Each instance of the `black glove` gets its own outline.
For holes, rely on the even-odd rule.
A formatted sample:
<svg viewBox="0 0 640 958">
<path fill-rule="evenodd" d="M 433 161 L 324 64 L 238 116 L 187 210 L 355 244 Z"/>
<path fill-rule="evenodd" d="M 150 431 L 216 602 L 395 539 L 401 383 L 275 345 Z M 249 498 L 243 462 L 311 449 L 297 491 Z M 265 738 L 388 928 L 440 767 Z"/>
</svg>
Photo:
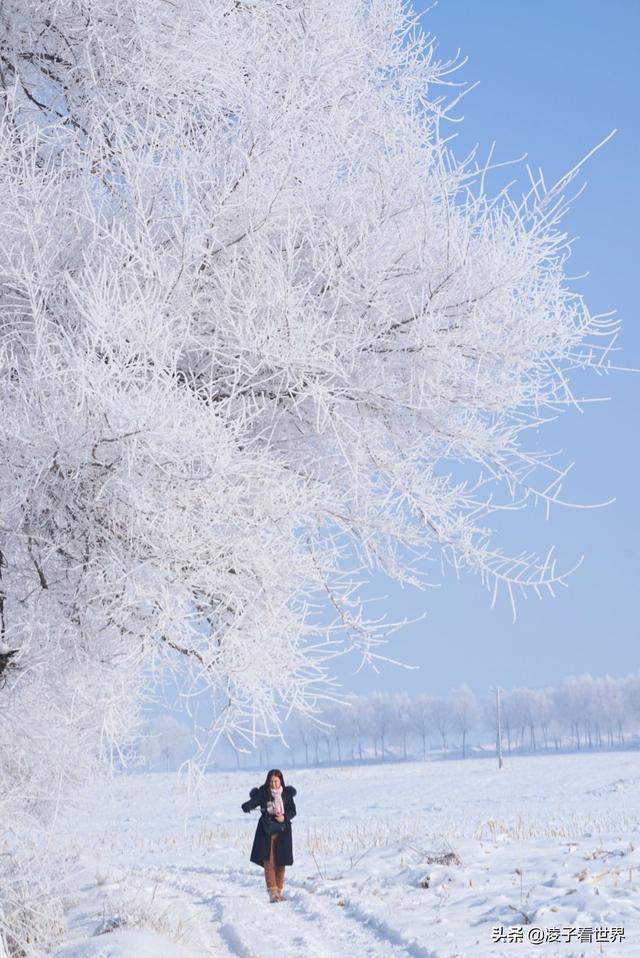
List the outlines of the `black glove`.
<svg viewBox="0 0 640 958">
<path fill-rule="evenodd" d="M 243 812 L 248 813 L 251 811 L 251 803 L 252 802 L 248 801 L 241 805 Z"/>
</svg>

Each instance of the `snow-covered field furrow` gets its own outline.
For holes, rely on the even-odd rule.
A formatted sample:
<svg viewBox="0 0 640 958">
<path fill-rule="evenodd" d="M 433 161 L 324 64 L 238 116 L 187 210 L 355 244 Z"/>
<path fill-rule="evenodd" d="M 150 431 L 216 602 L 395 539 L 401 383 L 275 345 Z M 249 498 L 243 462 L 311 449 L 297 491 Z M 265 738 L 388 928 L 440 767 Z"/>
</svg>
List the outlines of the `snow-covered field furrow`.
<svg viewBox="0 0 640 958">
<path fill-rule="evenodd" d="M 318 920 L 319 916 L 332 927 L 336 926 L 335 908 L 337 904 L 340 909 L 340 914 L 347 920 L 349 927 L 349 939 L 359 955 L 389 955 L 390 951 L 400 956 L 408 955 L 412 958 L 435 958 L 435 954 L 412 940 L 407 941 L 404 935 L 386 921 L 376 917 L 372 912 L 367 910 L 345 896 L 335 896 L 333 892 L 319 891 L 312 904 L 305 888 L 302 894 L 294 900 L 294 904 L 306 915 L 313 920 Z M 372 942 L 362 941 L 362 946 L 359 940 L 364 929 L 375 941 L 375 949 L 368 950 Z"/>
<path fill-rule="evenodd" d="M 407 942 L 398 931 L 349 900 L 294 879 L 287 882 L 287 901 L 275 906 L 267 901 L 261 877 L 229 868 L 216 870 L 208 867 L 190 867 L 170 865 L 147 868 L 143 874 L 155 887 L 162 886 L 177 890 L 188 897 L 192 906 L 198 909 L 200 927 L 208 918 L 213 938 L 218 937 L 226 944 L 229 954 L 242 958 L 271 958 L 275 951 L 280 955 L 312 955 L 318 958 L 332 958 L 355 951 L 363 958 L 381 958 L 388 956 L 391 946 L 400 958 L 431 958 L 433 954 L 414 942 Z M 213 942 L 210 946 L 211 954 L 219 954 L 219 943 Z M 247 930 L 247 912 L 249 902 L 252 925 Z M 257 935 L 253 923 L 261 930 Z"/>
<path fill-rule="evenodd" d="M 56 958 L 267 958 L 373 958 L 392 955 L 407 958 L 521 958 L 542 954 L 547 958 L 640 958 L 640 758 L 636 752 L 513 758 L 501 773 L 487 760 L 299 770 L 286 776 L 298 789 L 298 816 L 293 823 L 295 865 L 287 870 L 286 903 L 268 903 L 262 870 L 247 860 L 257 817 L 242 814 L 239 807 L 258 776 L 241 772 L 209 774 L 194 793 L 172 775 L 131 776 L 116 781 L 95 796 L 93 814 L 62 821 L 58 836 L 78 868 L 68 909 L 69 943 L 56 952 Z M 525 934 L 531 928 L 624 928 L 624 940 L 529 944 Z M 523 925 L 524 941 L 493 943 L 493 928 Z"/>
</svg>

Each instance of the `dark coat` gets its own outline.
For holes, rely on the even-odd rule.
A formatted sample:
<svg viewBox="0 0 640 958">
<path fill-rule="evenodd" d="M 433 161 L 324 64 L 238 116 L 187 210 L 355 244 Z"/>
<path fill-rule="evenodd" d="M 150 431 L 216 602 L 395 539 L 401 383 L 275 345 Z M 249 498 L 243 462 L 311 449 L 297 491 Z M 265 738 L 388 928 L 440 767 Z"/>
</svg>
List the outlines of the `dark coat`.
<svg viewBox="0 0 640 958">
<path fill-rule="evenodd" d="M 293 786 L 285 786 L 282 794 L 285 820 L 281 823 L 277 822 L 274 817 L 267 812 L 267 803 L 272 800 L 270 789 L 264 785 L 259 788 L 253 788 L 250 792 L 250 797 L 248 801 L 242 804 L 242 810 L 247 813 L 260 806 L 261 814 L 257 826 L 250 857 L 251 862 L 263 866 L 265 861 L 269 858 L 270 848 L 270 835 L 274 832 L 278 832 L 278 839 L 276 843 L 276 866 L 293 865 L 291 821 L 296 815 L 296 809 L 294 801 L 296 790 Z"/>
</svg>

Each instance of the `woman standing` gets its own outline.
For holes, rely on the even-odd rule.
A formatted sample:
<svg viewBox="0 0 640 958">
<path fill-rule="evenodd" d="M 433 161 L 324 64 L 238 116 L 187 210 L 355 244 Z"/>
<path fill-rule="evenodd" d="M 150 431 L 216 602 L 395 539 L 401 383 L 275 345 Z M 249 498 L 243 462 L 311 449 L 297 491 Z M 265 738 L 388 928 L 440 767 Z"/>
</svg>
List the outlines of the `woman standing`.
<svg viewBox="0 0 640 958">
<path fill-rule="evenodd" d="M 284 884 L 285 866 L 293 864 L 292 845 L 291 820 L 296 814 L 294 799 L 297 790 L 291 786 L 285 786 L 282 772 L 278 769 L 272 769 L 267 774 L 265 782 L 261 787 L 251 789 L 249 800 L 241 805 L 242 809 L 246 814 L 259 806 L 261 810 L 261 815 L 257 825 L 250 860 L 264 868 L 265 879 L 270 902 L 277 902 L 286 900 L 282 893 Z"/>
</svg>

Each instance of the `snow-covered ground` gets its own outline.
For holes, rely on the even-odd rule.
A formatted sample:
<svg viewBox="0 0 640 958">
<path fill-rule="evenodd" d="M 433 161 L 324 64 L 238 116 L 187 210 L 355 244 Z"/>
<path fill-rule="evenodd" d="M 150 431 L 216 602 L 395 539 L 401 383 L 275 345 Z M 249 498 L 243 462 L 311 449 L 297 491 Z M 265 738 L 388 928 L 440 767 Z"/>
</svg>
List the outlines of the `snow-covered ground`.
<svg viewBox="0 0 640 958">
<path fill-rule="evenodd" d="M 67 899 L 68 939 L 54 958 L 191 958 L 232 955 L 238 958 L 323 958 L 397 956 L 444 958 L 481 956 L 640 956 L 640 754 L 629 752 L 516 758 L 499 773 L 490 759 L 285 771 L 286 782 L 297 787 L 298 818 L 293 822 L 295 866 L 287 870 L 287 902 L 268 904 L 262 870 L 247 861 L 258 814 L 244 815 L 239 807 L 258 778 L 245 772 L 207 775 L 194 793 L 173 775 L 128 776 L 96 789 L 91 814 L 60 823 L 58 834 L 67 844 L 74 875 Z M 493 928 L 521 926 L 524 940 L 493 943 Z M 565 940 L 571 927 L 593 930 L 593 943 Z M 615 937 L 607 928 L 625 928 L 624 941 L 595 941 L 597 935 Z M 528 937 L 533 926 L 550 940 L 533 945 Z M 433 861 L 449 854 L 449 864 Z"/>
</svg>

